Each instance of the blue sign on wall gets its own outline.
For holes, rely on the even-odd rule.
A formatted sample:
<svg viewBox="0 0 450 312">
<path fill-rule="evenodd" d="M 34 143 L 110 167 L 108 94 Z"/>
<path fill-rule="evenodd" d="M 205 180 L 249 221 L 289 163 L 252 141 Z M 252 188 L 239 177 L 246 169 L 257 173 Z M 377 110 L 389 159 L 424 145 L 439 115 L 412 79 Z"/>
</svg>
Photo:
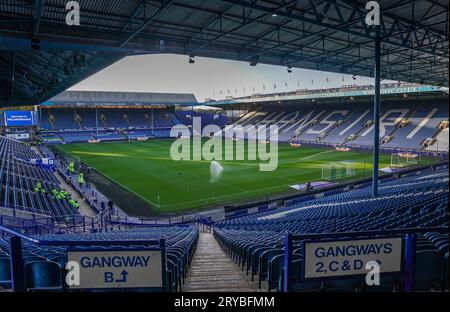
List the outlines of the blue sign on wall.
<svg viewBox="0 0 450 312">
<path fill-rule="evenodd" d="M 5 126 L 14 127 L 25 127 L 34 125 L 33 111 L 6 111 L 5 110 L 4 115 Z"/>
</svg>

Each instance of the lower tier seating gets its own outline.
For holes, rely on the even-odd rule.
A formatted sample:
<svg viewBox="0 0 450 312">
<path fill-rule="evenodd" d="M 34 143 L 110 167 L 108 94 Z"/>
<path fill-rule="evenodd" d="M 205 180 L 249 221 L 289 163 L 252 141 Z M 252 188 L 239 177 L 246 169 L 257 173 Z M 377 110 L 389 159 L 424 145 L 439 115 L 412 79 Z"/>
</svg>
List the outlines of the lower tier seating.
<svg viewBox="0 0 450 312">
<path fill-rule="evenodd" d="M 166 245 L 166 278 L 169 291 L 178 291 L 186 276 L 195 250 L 198 238 L 198 229 L 193 226 L 167 226 L 165 227 L 155 227 L 133 228 L 127 230 L 102 233 L 82 234 L 53 234 L 33 237 L 41 243 L 33 243 L 23 240 L 23 248 L 22 252 L 26 278 L 26 287 L 28 291 L 65 291 L 63 272 L 67 259 L 66 253 L 69 246 L 62 245 L 56 242 L 76 242 L 70 246 L 87 250 L 94 248 L 99 248 L 106 251 L 112 246 L 98 243 L 104 241 L 129 241 L 131 243 L 113 247 L 127 250 L 142 246 L 134 245 L 131 241 L 144 240 L 158 240 L 163 237 Z M 7 289 L 12 287 L 11 283 L 10 252 L 9 241 L 7 237 L 0 238 L 0 286 Z M 80 242 L 79 247 L 75 243 Z"/>
<path fill-rule="evenodd" d="M 282 289 L 281 279 L 283 274 L 286 231 L 296 234 L 327 233 L 348 233 L 352 232 L 429 227 L 448 227 L 449 210 L 448 201 L 448 173 L 446 169 L 429 172 L 425 174 L 382 183 L 380 187 L 380 195 L 376 198 L 370 197 L 370 188 L 364 188 L 309 201 L 276 210 L 219 222 L 215 228 L 215 236 L 225 250 L 251 279 L 258 279 L 260 287 L 267 285 L 268 289 Z M 428 233 L 418 235 L 415 257 L 415 290 L 424 290 L 439 289 L 446 279 L 444 275 L 448 273 L 449 240 L 448 233 Z M 364 280 L 360 278 L 334 281 L 329 283 L 301 281 L 303 262 L 304 241 L 300 240 L 293 243 L 294 290 L 304 291 L 341 290 L 378 290 L 391 291 L 399 288 L 403 281 L 400 275 L 388 275 L 379 288 L 364 289 Z"/>
</svg>

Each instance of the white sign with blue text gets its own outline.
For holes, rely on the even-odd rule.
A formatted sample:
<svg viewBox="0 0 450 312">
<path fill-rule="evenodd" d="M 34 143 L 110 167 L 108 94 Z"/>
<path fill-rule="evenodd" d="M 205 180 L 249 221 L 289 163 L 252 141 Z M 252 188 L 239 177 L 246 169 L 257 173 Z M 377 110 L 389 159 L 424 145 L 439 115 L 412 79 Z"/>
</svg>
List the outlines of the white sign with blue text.
<svg viewBox="0 0 450 312">
<path fill-rule="evenodd" d="M 74 285 L 70 288 L 79 289 L 128 288 L 159 288 L 163 287 L 162 258 L 160 250 L 136 250 L 131 251 L 68 251 L 68 261 L 78 262 L 80 273 L 79 285 Z"/>
<path fill-rule="evenodd" d="M 304 274 L 304 278 L 324 278 L 367 274 L 366 264 L 372 261 L 377 261 L 380 269 L 380 273 L 395 272 L 401 271 L 402 255 L 402 238 L 386 238 L 362 240 L 353 240 L 326 242 L 309 242 L 305 243 Z"/>
</svg>

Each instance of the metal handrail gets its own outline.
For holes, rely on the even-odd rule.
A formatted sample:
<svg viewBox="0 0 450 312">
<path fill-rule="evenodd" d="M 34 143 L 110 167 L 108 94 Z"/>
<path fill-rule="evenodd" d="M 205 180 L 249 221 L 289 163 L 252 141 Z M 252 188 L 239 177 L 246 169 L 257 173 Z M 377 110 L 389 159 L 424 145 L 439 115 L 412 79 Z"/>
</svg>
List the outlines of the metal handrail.
<svg viewBox="0 0 450 312">
<path fill-rule="evenodd" d="M 29 236 L 16 231 L 0 225 L 0 232 L 5 232 L 13 236 L 15 236 L 30 242 L 35 243 L 39 243 L 40 241 Z"/>
<path fill-rule="evenodd" d="M 106 245 L 110 246 L 117 245 L 129 244 L 134 245 L 149 245 L 151 246 L 160 245 L 160 240 L 149 240 L 145 239 L 133 240 L 42 240 L 36 239 L 6 227 L 0 225 L 0 232 L 5 232 L 13 236 L 15 236 L 35 244 L 42 246 L 81 246 L 92 245 L 101 246 Z"/>
<path fill-rule="evenodd" d="M 7 205 L 1 205 L 0 208 L 4 209 L 20 211 L 21 212 L 25 212 L 32 213 L 40 215 L 44 217 L 51 217 L 51 215 L 46 213 L 34 208 L 20 205 L 14 205 L 11 204 Z"/>
</svg>

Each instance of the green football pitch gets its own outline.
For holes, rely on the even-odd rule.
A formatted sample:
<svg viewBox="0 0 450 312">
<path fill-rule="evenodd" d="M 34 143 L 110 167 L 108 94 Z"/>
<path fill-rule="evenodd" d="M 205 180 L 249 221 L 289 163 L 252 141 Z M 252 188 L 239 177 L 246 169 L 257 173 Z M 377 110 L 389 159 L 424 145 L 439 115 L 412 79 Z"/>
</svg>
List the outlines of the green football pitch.
<svg viewBox="0 0 450 312">
<path fill-rule="evenodd" d="M 216 179 L 211 178 L 211 162 L 206 160 L 188 160 L 174 161 L 170 155 L 170 147 L 174 140 L 154 140 L 145 142 L 114 142 L 90 144 L 68 144 L 58 146 L 61 150 L 93 168 L 108 180 L 121 187 L 125 191 L 120 196 L 115 192 L 116 201 L 120 201 L 120 207 L 131 215 L 146 216 L 156 213 L 174 213 L 207 207 L 266 198 L 273 195 L 289 194 L 297 192 L 290 186 L 315 181 L 322 181 L 322 169 L 323 165 L 344 161 L 354 161 L 355 175 L 337 181 L 367 177 L 371 176 L 372 162 L 372 154 L 364 152 L 341 152 L 328 148 L 305 147 L 295 148 L 283 143 L 278 146 L 278 168 L 274 171 L 259 171 L 260 160 L 230 160 L 218 161 L 224 169 Z M 137 197 L 143 202 L 148 203 L 147 207 L 140 207 L 131 200 L 126 201 L 126 195 Z M 380 168 L 390 166 L 390 155 L 380 155 Z M 421 163 L 429 163 L 432 159 L 422 159 Z"/>
</svg>

